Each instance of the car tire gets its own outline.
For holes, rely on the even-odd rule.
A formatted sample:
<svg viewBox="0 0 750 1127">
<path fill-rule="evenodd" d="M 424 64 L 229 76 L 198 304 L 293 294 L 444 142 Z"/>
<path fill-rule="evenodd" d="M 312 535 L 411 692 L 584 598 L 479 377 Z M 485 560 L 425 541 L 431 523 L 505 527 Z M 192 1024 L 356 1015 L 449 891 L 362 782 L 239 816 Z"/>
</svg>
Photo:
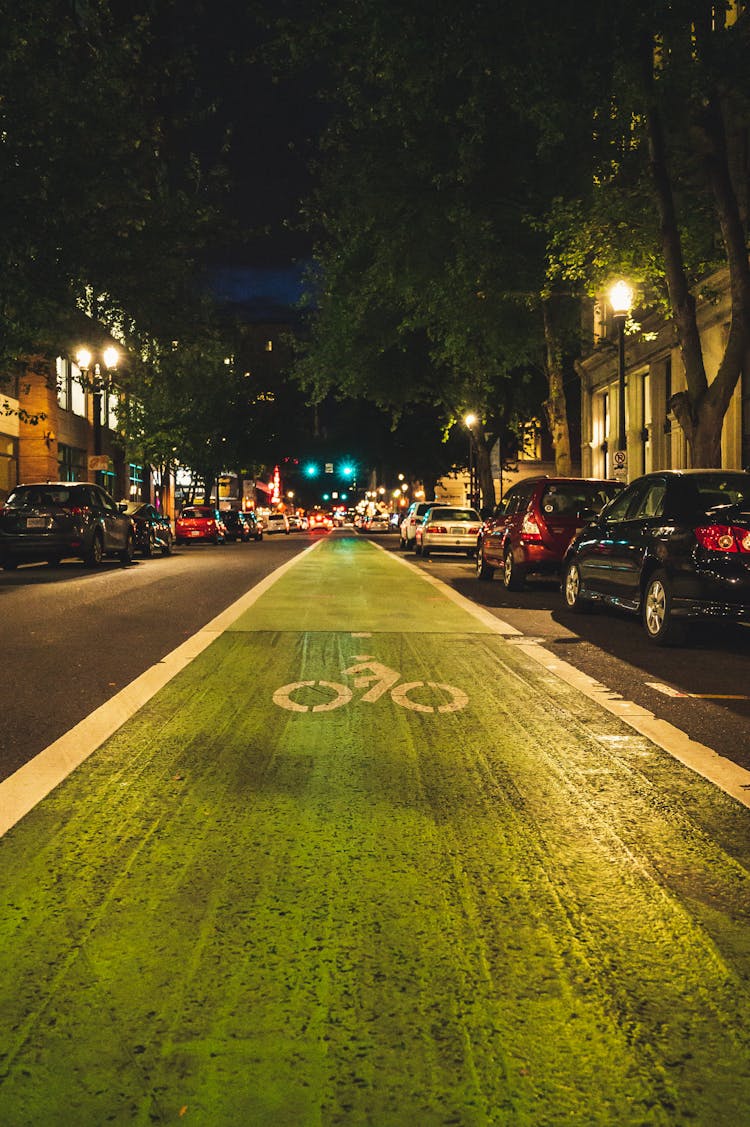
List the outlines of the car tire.
<svg viewBox="0 0 750 1127">
<path fill-rule="evenodd" d="M 143 555 L 145 558 L 149 558 L 154 554 L 155 540 L 153 531 L 149 530 L 143 550 Z"/>
<path fill-rule="evenodd" d="M 415 555 L 421 556 L 422 552 L 421 546 L 415 539 L 414 546 Z"/>
<path fill-rule="evenodd" d="M 167 532 L 163 538 L 161 550 L 162 556 L 168 556 L 172 554 L 173 550 L 173 540 L 171 532 Z"/>
<path fill-rule="evenodd" d="M 129 566 L 133 564 L 135 547 L 133 535 L 129 533 L 126 543 L 126 547 L 119 554 L 119 558 L 122 566 Z"/>
<path fill-rule="evenodd" d="M 399 539 L 399 550 L 404 551 L 404 552 L 408 549 L 408 545 L 406 540 L 402 536 Z"/>
<path fill-rule="evenodd" d="M 572 561 L 567 566 L 564 572 L 562 584 L 562 592 L 567 609 L 575 613 L 583 613 L 593 609 L 590 602 L 581 597 L 581 579 L 580 570 L 577 563 Z"/>
<path fill-rule="evenodd" d="M 677 645 L 685 641 L 687 631 L 684 623 L 674 619 L 672 611 L 672 585 L 665 571 L 660 569 L 653 573 L 647 582 L 644 590 L 642 604 L 642 622 L 648 638 L 653 644 L 662 646 Z"/>
<path fill-rule="evenodd" d="M 476 576 L 479 580 L 486 581 L 490 581 L 494 578 L 495 568 L 488 564 L 485 559 L 482 547 L 478 547 L 476 554 Z"/>
<path fill-rule="evenodd" d="M 519 567 L 514 558 L 512 550 L 509 546 L 506 550 L 504 555 L 503 580 L 505 588 L 510 591 L 519 591 L 523 589 L 525 581 L 525 573 L 523 568 Z"/>
<path fill-rule="evenodd" d="M 91 545 L 84 557 L 85 566 L 91 568 L 95 568 L 99 567 L 103 559 L 103 543 L 101 533 L 95 530 L 92 540 Z"/>
<path fill-rule="evenodd" d="M 423 544 L 421 548 L 421 554 L 423 558 L 429 557 L 430 553 L 430 549 L 428 548 Z"/>
</svg>

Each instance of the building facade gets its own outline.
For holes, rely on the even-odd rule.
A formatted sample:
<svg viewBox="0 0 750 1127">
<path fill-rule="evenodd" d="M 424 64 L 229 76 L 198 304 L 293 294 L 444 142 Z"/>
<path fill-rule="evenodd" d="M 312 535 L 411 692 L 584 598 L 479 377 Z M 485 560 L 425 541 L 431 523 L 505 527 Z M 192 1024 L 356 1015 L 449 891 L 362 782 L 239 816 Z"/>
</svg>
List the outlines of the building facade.
<svg viewBox="0 0 750 1127">
<path fill-rule="evenodd" d="M 625 429 L 627 440 L 627 467 L 629 480 L 652 470 L 690 467 L 690 454 L 686 438 L 669 406 L 671 396 L 687 387 L 674 325 L 661 314 L 654 312 L 629 320 L 625 337 Z M 616 328 L 603 297 L 587 309 L 587 328 L 594 340 L 593 352 L 580 364 L 582 405 L 581 471 L 585 476 L 612 477 L 614 470 L 612 458 L 618 442 L 619 369 Z M 709 295 L 698 302 L 698 323 L 709 384 L 718 370 L 729 331 L 730 305 L 727 274 L 723 272 L 713 276 L 703 290 Z M 746 374 L 739 380 L 724 420 L 721 445 L 723 467 L 737 469 L 750 466 L 750 376 Z"/>
</svg>

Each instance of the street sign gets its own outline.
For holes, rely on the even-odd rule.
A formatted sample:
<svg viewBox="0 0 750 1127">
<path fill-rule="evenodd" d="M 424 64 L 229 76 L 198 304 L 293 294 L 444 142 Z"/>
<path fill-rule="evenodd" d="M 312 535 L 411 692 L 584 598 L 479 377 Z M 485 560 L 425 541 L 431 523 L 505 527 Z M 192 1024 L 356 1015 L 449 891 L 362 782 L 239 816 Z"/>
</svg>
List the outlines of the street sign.
<svg viewBox="0 0 750 1127">
<path fill-rule="evenodd" d="M 613 463 L 613 475 L 616 480 L 627 482 L 627 450 L 615 450 L 612 457 Z"/>
<path fill-rule="evenodd" d="M 325 473 L 330 474 L 334 473 L 334 468 L 333 463 L 325 463 Z"/>
<path fill-rule="evenodd" d="M 88 455 L 88 469 L 89 473 L 94 473 L 98 471 L 106 472 L 109 468 L 109 457 L 105 455 Z"/>
</svg>

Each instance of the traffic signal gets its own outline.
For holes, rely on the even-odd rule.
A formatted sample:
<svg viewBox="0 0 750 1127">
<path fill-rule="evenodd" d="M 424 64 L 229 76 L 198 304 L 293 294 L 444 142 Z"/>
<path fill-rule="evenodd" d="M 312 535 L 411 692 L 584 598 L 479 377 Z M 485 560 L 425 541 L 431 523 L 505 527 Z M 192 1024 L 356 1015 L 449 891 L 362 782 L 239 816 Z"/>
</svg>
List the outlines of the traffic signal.
<svg viewBox="0 0 750 1127">
<path fill-rule="evenodd" d="M 313 463 L 306 464 L 304 472 L 306 477 L 311 478 L 317 477 L 319 473 L 319 468 L 317 464 Z"/>
<path fill-rule="evenodd" d="M 354 467 L 349 463 L 344 463 L 340 468 L 340 472 L 343 477 L 348 478 L 353 477 L 354 473 Z"/>
</svg>

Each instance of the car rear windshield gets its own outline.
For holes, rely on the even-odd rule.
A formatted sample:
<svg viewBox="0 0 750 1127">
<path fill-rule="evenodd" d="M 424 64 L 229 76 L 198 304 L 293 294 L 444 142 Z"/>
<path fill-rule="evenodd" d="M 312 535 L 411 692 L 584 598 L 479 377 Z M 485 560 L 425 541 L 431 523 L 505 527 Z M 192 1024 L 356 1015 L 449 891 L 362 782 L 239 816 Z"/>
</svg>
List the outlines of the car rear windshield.
<svg viewBox="0 0 750 1127">
<path fill-rule="evenodd" d="M 430 515 L 430 519 L 458 522 L 475 522 L 480 520 L 479 514 L 475 510 L 456 508 L 442 508 L 438 509 L 433 509 Z"/>
<path fill-rule="evenodd" d="M 181 515 L 182 519 L 193 519 L 214 518 L 214 511 L 209 508 L 190 508 L 183 510 Z"/>
<path fill-rule="evenodd" d="M 71 488 L 45 485 L 39 486 L 19 487 L 11 493 L 6 502 L 7 507 L 20 507 L 43 508 L 69 506 L 73 501 L 74 494 Z"/>
<path fill-rule="evenodd" d="M 725 474 L 708 473 L 685 476 L 683 481 L 688 490 L 693 493 L 702 509 L 707 509 L 723 505 L 739 505 L 744 512 L 750 510 L 750 475 L 741 473 L 729 473 Z"/>
<path fill-rule="evenodd" d="M 618 482 L 570 482 L 551 483 L 545 487 L 540 500 L 540 508 L 544 515 L 560 515 L 574 517 L 578 514 L 587 511 L 597 513 L 624 487 Z"/>
</svg>

